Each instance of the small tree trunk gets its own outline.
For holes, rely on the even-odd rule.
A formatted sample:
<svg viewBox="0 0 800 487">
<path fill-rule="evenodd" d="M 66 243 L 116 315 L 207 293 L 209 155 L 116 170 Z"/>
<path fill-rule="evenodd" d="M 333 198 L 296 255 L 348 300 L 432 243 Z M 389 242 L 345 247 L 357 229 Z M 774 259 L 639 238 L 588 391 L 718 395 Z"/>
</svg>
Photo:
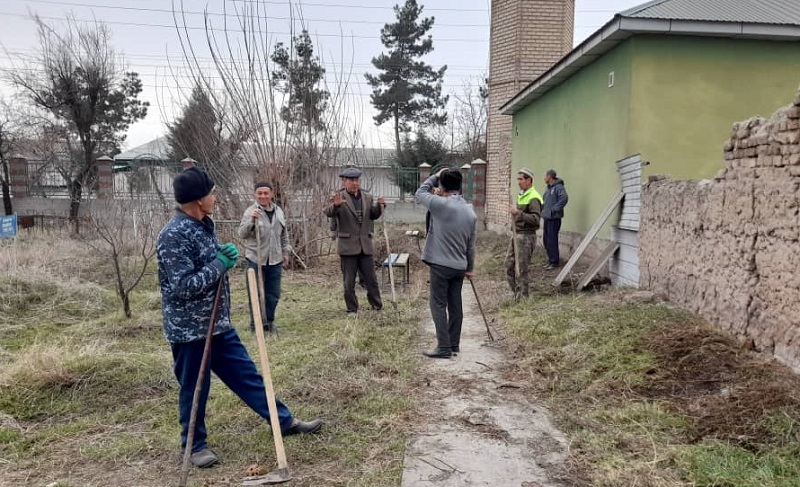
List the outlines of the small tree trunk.
<svg viewBox="0 0 800 487">
<path fill-rule="evenodd" d="M 399 116 L 396 109 L 395 111 L 394 118 L 394 128 L 396 147 L 397 170 L 400 171 L 400 176 L 398 180 L 400 187 L 400 201 L 405 201 L 405 185 L 404 176 L 401 170 L 402 152 L 402 148 L 400 138 Z"/>
<path fill-rule="evenodd" d="M 69 220 L 73 223 L 73 229 L 75 234 L 80 234 L 80 228 L 79 213 L 82 195 L 82 183 L 78 180 L 72 180 L 68 186 L 69 190 L 70 204 Z"/>
<path fill-rule="evenodd" d="M 117 282 L 117 291 L 122 303 L 126 318 L 131 318 L 132 316 L 130 305 L 129 294 L 126 289 L 123 280 L 122 272 L 119 261 L 120 257 L 119 252 L 112 252 L 112 259 Z"/>
<path fill-rule="evenodd" d="M 123 307 L 124 313 L 126 317 L 127 318 L 131 318 L 132 316 L 129 297 L 127 293 L 125 293 L 122 297 Z"/>
<path fill-rule="evenodd" d="M 5 214 L 9 215 L 13 214 L 13 206 L 10 193 L 10 187 L 6 180 L 0 181 L 2 188 L 2 195 Z"/>
</svg>

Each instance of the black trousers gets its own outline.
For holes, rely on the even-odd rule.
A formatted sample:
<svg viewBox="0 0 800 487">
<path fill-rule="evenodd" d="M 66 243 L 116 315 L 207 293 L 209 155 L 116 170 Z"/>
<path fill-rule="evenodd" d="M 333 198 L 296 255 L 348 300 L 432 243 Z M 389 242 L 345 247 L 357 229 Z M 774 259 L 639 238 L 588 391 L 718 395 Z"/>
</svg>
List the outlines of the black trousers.
<svg viewBox="0 0 800 487">
<path fill-rule="evenodd" d="M 437 341 L 437 347 L 444 349 L 459 347 L 463 320 L 463 311 L 461 294 L 465 271 L 429 263 L 430 271 L 430 308 L 436 331 Z"/>
<path fill-rule="evenodd" d="M 558 266 L 560 262 L 559 251 L 558 236 L 561 225 L 561 219 L 544 219 L 543 242 L 548 258 L 550 264 L 554 266 Z"/>
<path fill-rule="evenodd" d="M 373 309 L 382 309 L 382 302 L 378 283 L 375 271 L 373 256 L 363 254 L 357 255 L 340 255 L 340 261 L 343 275 L 344 289 L 344 298 L 346 306 L 348 312 L 357 312 L 359 307 L 355 289 L 356 281 L 356 275 L 363 277 L 363 284 L 367 291 L 367 298 L 370 304 Z"/>
</svg>

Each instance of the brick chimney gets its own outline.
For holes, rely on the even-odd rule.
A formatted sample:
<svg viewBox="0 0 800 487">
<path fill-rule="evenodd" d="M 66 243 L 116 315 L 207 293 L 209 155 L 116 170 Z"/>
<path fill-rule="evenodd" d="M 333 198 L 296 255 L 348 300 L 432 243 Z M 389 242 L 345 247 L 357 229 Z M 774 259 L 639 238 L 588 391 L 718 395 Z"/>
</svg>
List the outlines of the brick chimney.
<svg viewBox="0 0 800 487">
<path fill-rule="evenodd" d="M 492 229 L 506 231 L 508 221 L 507 208 L 510 203 L 512 131 L 512 117 L 500 114 L 497 109 L 508 101 L 522 89 L 553 65 L 572 49 L 574 20 L 574 0 L 491 0 L 490 57 L 487 142 L 488 156 L 486 171 L 486 215 L 488 227 Z"/>
</svg>

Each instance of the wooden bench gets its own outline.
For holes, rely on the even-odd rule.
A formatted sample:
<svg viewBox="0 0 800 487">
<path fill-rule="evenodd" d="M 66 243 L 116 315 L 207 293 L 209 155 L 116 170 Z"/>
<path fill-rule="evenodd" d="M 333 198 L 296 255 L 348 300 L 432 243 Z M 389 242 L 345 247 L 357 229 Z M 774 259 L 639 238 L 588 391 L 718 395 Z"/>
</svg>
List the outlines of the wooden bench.
<svg viewBox="0 0 800 487">
<path fill-rule="evenodd" d="M 402 282 L 403 286 L 407 285 L 410 281 L 410 263 L 409 259 L 410 255 L 407 253 L 393 253 L 383 261 L 381 265 L 382 275 L 382 283 L 387 281 L 386 280 L 387 271 L 391 262 L 391 268 L 399 268 L 403 269 L 403 278 Z"/>
</svg>

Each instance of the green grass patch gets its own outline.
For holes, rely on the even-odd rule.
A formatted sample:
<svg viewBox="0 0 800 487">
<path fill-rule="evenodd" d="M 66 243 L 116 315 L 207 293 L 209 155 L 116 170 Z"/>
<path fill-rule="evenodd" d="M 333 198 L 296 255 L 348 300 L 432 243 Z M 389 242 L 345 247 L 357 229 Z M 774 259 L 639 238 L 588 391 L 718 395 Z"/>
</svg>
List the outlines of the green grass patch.
<svg viewBox="0 0 800 487">
<path fill-rule="evenodd" d="M 778 366 L 760 361 L 755 355 L 743 353 L 736 343 L 692 316 L 658 303 L 645 303 L 628 301 L 624 292 L 541 297 L 501 306 L 500 315 L 520 348 L 511 375 L 529 380 L 547 401 L 562 429 L 570 436 L 572 453 L 587 475 L 575 485 L 609 486 L 630 485 L 665 486 L 800 486 L 800 404 L 791 391 L 800 386 L 797 377 Z"/>
<path fill-rule="evenodd" d="M 772 449 L 757 453 L 729 443 L 711 440 L 679 449 L 676 455 L 678 465 L 686 472 L 689 480 L 698 487 L 724 486 L 737 487 L 800 487 L 800 447 Z"/>
</svg>

